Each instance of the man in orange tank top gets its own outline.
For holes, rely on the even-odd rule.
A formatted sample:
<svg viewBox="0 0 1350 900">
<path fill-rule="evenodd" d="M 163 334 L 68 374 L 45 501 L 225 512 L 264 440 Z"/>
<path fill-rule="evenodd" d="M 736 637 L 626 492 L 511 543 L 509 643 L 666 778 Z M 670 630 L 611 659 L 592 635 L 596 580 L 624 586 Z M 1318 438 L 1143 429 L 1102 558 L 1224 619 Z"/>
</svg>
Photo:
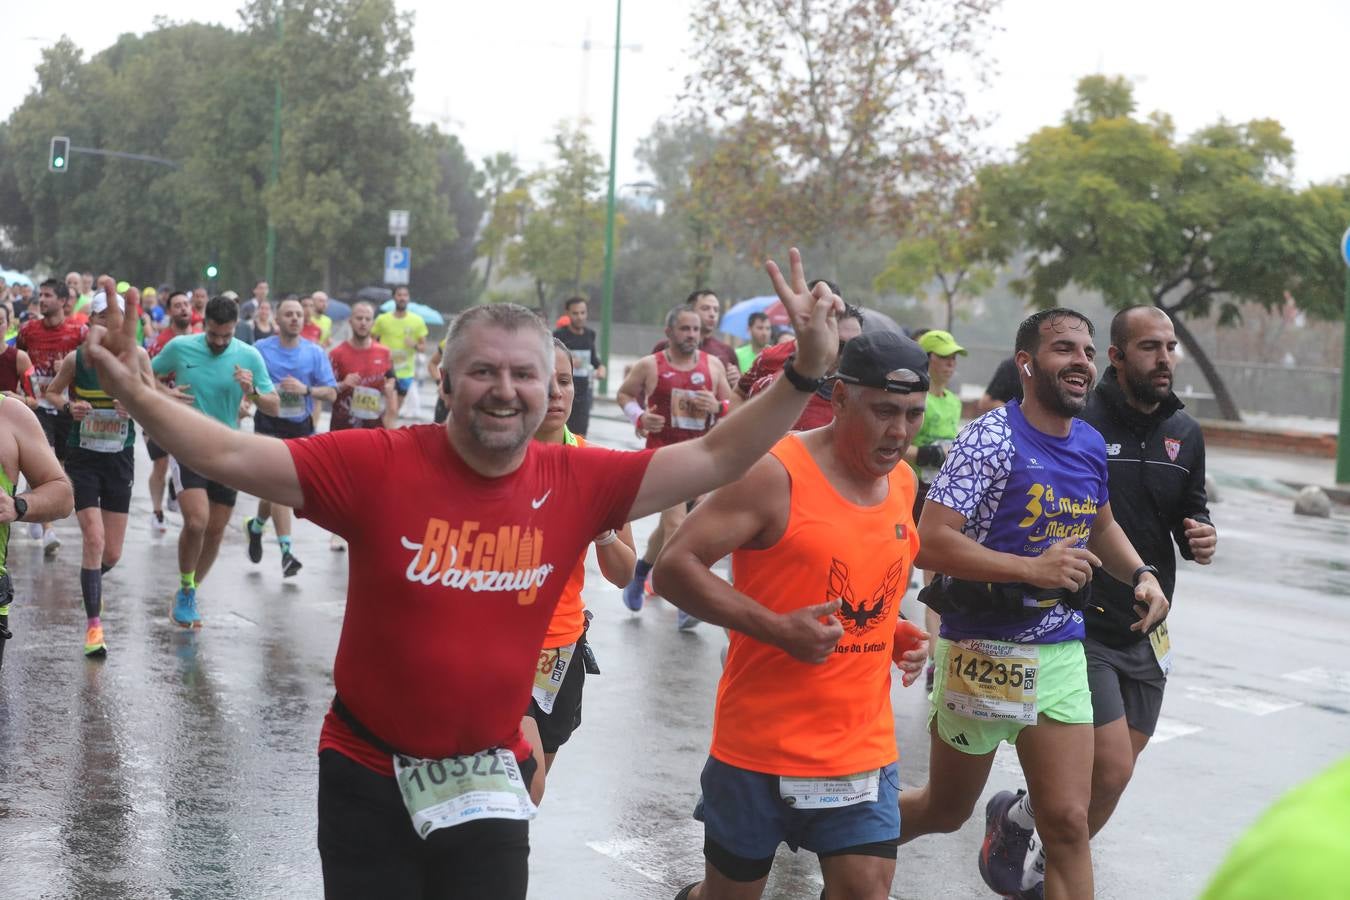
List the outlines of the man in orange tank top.
<svg viewBox="0 0 1350 900">
<path fill-rule="evenodd" d="M 922 426 L 928 385 L 927 356 L 911 339 L 888 331 L 855 337 L 843 350 L 831 400 L 835 419 L 823 427 L 784 438 L 742 479 L 717 491 L 693 513 L 666 546 L 653 576 L 662 595 L 695 617 L 731 629 L 731 646 L 718 690 L 712 742 L 695 816 L 705 823 L 705 880 L 682 890 L 676 900 L 753 900 L 762 894 L 779 843 L 817 853 L 828 896 L 885 898 L 892 884 L 900 832 L 896 746 L 890 697 L 892 655 L 901 600 L 919 545 L 913 514 L 915 477 L 901 462 L 910 441 Z M 921 638 L 898 659 L 908 686 L 926 661 L 926 643 Z M 727 584 L 708 568 L 730 552 L 735 583 Z M 820 380 L 803 379 L 789 368 L 784 374 L 799 391 L 816 391 Z"/>
<path fill-rule="evenodd" d="M 689 306 L 679 306 L 669 312 L 666 319 L 667 347 L 639 360 L 631 369 L 617 393 L 616 401 L 646 438 L 648 448 L 656 448 L 699 438 L 721 417 L 729 411 L 731 391 L 723 364 L 714 356 L 699 349 L 702 325 L 699 313 Z M 633 576 L 623 594 L 625 605 L 634 612 L 641 611 L 644 599 L 644 582 L 665 542 L 686 517 L 686 506 L 681 504 L 663 512 L 642 556 L 635 565 Z M 677 621 L 681 631 L 696 626 L 699 620 L 681 613 Z M 639 396 L 646 396 L 646 410 L 636 401 Z"/>
</svg>

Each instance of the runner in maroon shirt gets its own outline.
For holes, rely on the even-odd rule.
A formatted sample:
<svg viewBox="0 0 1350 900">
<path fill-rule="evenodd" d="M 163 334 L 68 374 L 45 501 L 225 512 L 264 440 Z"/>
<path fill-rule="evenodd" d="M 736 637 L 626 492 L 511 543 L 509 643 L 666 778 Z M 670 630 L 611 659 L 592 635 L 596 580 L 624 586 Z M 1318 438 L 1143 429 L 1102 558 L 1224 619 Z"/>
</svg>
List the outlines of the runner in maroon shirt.
<svg viewBox="0 0 1350 900">
<path fill-rule="evenodd" d="M 546 414 L 554 358 L 550 332 L 530 311 L 512 304 L 479 305 L 459 316 L 447 342 L 442 389 L 450 414 L 445 426 L 338 431 L 284 442 L 232 430 L 196 414 L 140 381 L 135 362 L 135 317 L 95 330 L 88 347 L 102 383 L 180 462 L 207 477 L 288 506 L 349 540 L 352 551 L 346 612 L 333 673 L 337 696 L 320 738 L 319 845 L 328 897 L 447 896 L 510 900 L 527 894 L 528 820 L 535 812 L 526 792 L 531 756 L 519 729 L 548 622 L 570 572 L 594 536 L 742 477 L 795 420 L 836 353 L 839 299 L 823 287 L 809 293 L 795 249 L 789 283 L 772 263 L 766 267 L 801 337 L 795 369 L 757 401 L 702 439 L 635 453 L 544 444 L 531 440 Z M 369 473 L 396 471 L 398 479 L 375 479 Z"/>
<path fill-rule="evenodd" d="M 701 437 L 719 417 L 729 411 L 730 388 L 721 362 L 699 349 L 701 318 L 695 310 L 687 305 L 673 308 L 666 317 L 667 347 L 639 360 L 629 371 L 616 396 L 616 401 L 647 440 L 648 448 L 667 446 Z M 639 612 L 644 604 L 646 579 L 665 542 L 679 526 L 686 514 L 686 504 L 681 502 L 663 511 L 658 525 L 649 538 L 644 554 L 636 563 L 632 578 L 623 593 L 624 604 L 633 612 Z M 695 627 L 698 621 L 680 612 L 676 625 L 682 630 Z M 646 410 L 639 404 L 639 397 L 646 397 Z"/>
<path fill-rule="evenodd" d="M 721 360 L 726 370 L 728 381 L 734 381 L 739 372 L 739 362 L 733 348 L 713 336 L 720 320 L 720 302 L 714 292 L 700 289 L 693 292 L 686 298 L 685 305 L 696 312 L 700 319 L 702 339 L 697 348 Z M 659 353 L 667 348 L 670 339 L 661 339 L 652 349 L 651 353 Z"/>
</svg>

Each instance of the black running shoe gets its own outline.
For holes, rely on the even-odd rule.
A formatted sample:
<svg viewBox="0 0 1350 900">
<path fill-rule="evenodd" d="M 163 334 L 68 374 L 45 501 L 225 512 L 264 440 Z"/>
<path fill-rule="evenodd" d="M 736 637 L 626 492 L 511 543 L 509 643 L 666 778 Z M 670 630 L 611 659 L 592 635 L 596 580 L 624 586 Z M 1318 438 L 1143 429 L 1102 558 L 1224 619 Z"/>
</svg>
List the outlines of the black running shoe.
<svg viewBox="0 0 1350 900">
<path fill-rule="evenodd" d="M 284 577 L 293 577 L 301 570 L 302 566 L 301 562 L 290 553 L 286 551 L 283 555 L 281 560 Z"/>
<path fill-rule="evenodd" d="M 261 561 L 263 553 L 263 528 L 259 522 L 256 532 L 254 526 L 257 521 L 253 516 L 245 519 L 245 530 L 248 536 L 248 558 L 255 564 Z"/>
</svg>

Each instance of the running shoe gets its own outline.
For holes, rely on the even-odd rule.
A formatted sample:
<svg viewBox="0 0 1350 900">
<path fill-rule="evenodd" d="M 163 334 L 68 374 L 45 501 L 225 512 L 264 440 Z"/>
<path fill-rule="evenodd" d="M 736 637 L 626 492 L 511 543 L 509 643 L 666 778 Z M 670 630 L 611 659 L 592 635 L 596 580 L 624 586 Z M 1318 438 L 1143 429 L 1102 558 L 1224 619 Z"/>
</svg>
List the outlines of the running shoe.
<svg viewBox="0 0 1350 900">
<path fill-rule="evenodd" d="M 677 630 L 683 632 L 692 630 L 701 624 L 701 620 L 687 613 L 683 610 L 677 608 Z"/>
<path fill-rule="evenodd" d="M 996 793 L 988 802 L 986 808 L 986 835 L 978 856 L 979 870 L 984 881 L 995 893 L 1008 897 L 1020 897 L 1024 864 L 1033 830 L 1021 828 L 1008 819 L 1008 812 L 1026 792 L 1018 789 L 1017 793 L 1003 791 Z"/>
<path fill-rule="evenodd" d="M 658 598 L 661 596 L 653 589 L 653 583 L 651 574 L 649 572 L 644 584 L 644 592 L 646 597 L 651 598 Z"/>
<path fill-rule="evenodd" d="M 88 657 L 104 657 L 108 653 L 101 624 L 89 626 L 86 632 L 84 643 L 84 654 Z"/>
<path fill-rule="evenodd" d="M 642 609 L 645 597 L 643 576 L 635 576 L 623 590 L 623 602 L 628 609 L 633 612 L 638 612 Z"/>
<path fill-rule="evenodd" d="M 28 529 L 29 537 L 34 540 L 41 540 L 44 534 L 44 526 L 40 523 L 30 523 Z"/>
<path fill-rule="evenodd" d="M 167 527 L 162 513 L 152 513 L 150 524 L 150 530 L 152 535 L 157 536 L 161 536 L 166 533 Z"/>
<path fill-rule="evenodd" d="M 61 542 L 54 529 L 54 527 L 45 531 L 42 538 L 44 556 L 48 558 L 54 557 L 61 546 Z"/>
<path fill-rule="evenodd" d="M 284 553 L 281 561 L 283 572 L 283 576 L 287 578 L 295 576 L 302 568 L 302 564 L 290 552 Z"/>
<path fill-rule="evenodd" d="M 250 561 L 256 564 L 261 561 L 263 553 L 263 529 L 260 524 L 255 532 L 254 525 L 257 520 L 253 517 L 247 517 L 244 524 L 246 533 L 248 537 L 248 545 L 247 554 Z"/>
<path fill-rule="evenodd" d="M 330 536 L 329 546 L 331 550 L 335 552 L 343 552 L 347 550 L 347 543 L 343 538 L 335 534 Z"/>
<path fill-rule="evenodd" d="M 201 618 L 197 611 L 195 597 L 195 588 L 180 587 L 175 596 L 171 617 L 175 624 L 185 628 L 197 628 L 201 626 Z"/>
</svg>

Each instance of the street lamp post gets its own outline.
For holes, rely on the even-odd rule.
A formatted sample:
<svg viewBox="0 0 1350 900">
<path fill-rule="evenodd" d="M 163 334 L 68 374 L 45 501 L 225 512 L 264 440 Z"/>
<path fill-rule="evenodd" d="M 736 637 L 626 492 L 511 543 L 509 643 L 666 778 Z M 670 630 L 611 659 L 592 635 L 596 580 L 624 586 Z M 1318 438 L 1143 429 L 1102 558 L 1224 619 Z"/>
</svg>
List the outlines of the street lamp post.
<svg viewBox="0 0 1350 900">
<path fill-rule="evenodd" d="M 622 49 L 621 30 L 621 18 L 622 0 L 616 0 L 616 20 L 609 166 L 605 242 L 604 282 L 603 287 L 601 344 L 600 351 L 601 361 L 607 377 L 601 380 L 599 386 L 601 394 L 606 394 L 609 371 L 614 292 L 614 239 L 616 208 L 617 119 L 618 113 L 619 79 L 619 66 Z"/>
<path fill-rule="evenodd" d="M 280 77 L 280 67 L 278 67 L 275 84 L 271 166 L 268 185 L 275 191 L 279 178 L 279 167 L 281 148 L 282 89 Z M 275 283 L 276 232 L 270 202 L 267 215 L 266 236 L 265 279 L 271 287 Z M 284 37 L 284 3 L 277 6 L 277 43 L 280 48 Z"/>
</svg>

